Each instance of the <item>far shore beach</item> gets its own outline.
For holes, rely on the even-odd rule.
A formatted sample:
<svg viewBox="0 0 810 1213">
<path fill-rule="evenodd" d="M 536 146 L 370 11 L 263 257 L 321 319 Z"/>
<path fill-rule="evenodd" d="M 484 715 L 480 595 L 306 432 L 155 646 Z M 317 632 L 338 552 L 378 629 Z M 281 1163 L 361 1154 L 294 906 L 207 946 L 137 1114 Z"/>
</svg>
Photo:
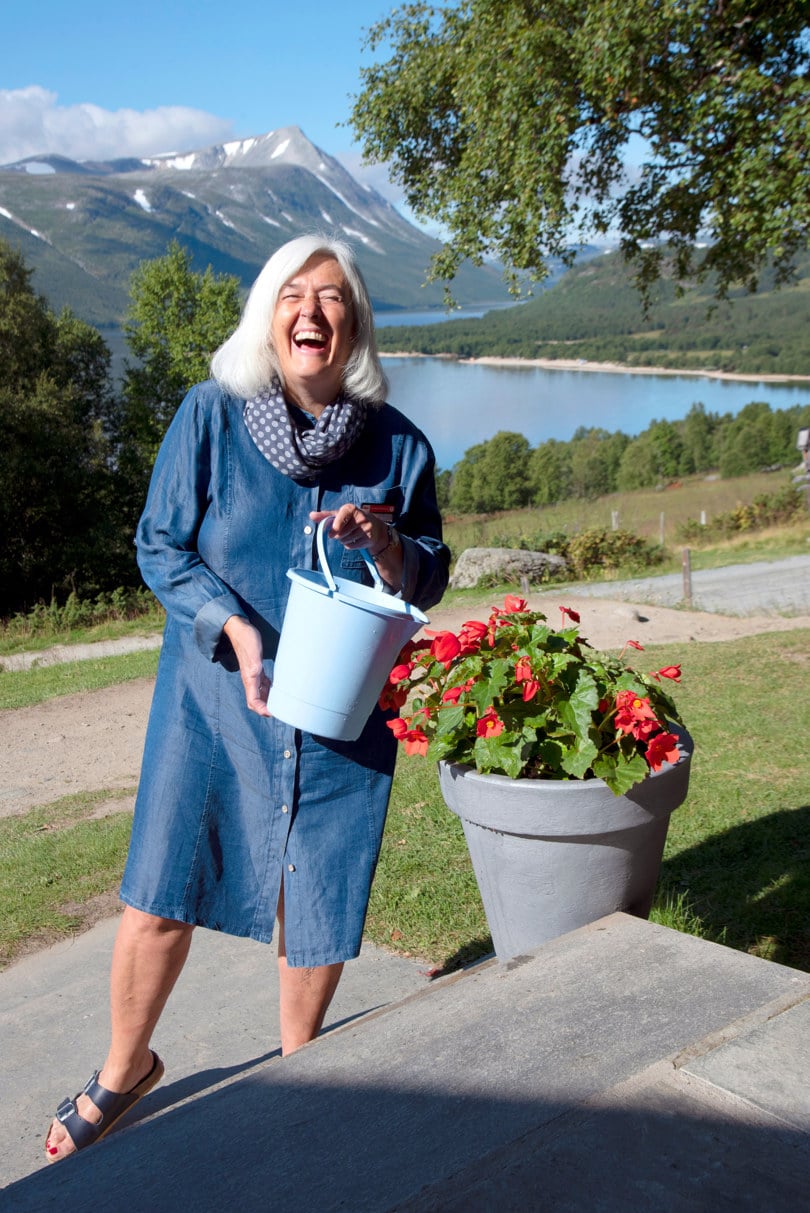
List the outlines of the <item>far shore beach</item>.
<svg viewBox="0 0 810 1213">
<path fill-rule="evenodd" d="M 737 382 L 792 383 L 810 382 L 810 375 L 795 375 L 728 372 L 704 369 L 678 369 L 653 366 L 632 366 L 611 362 L 600 362 L 581 359 L 556 359 L 542 358 L 532 359 L 497 356 L 485 356 L 470 358 L 460 358 L 451 354 L 425 354 L 409 351 L 394 352 L 381 351 L 382 357 L 404 358 L 430 357 L 456 361 L 473 365 L 486 365 L 508 367 L 534 367 L 546 370 L 627 374 L 707 378 Z"/>
</svg>

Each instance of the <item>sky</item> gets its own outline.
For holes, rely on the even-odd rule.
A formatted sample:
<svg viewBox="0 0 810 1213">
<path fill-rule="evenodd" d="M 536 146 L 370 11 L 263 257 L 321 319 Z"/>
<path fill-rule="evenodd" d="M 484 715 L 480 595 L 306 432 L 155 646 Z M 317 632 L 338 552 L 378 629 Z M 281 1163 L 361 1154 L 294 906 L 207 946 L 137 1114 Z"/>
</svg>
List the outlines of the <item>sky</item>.
<svg viewBox="0 0 810 1213">
<path fill-rule="evenodd" d="M 372 64 L 373 55 L 363 50 L 364 31 L 396 7 L 387 0 L 343 0 L 276 3 L 256 0 L 142 0 L 126 5 L 107 0 L 10 0 L 2 19 L 0 50 L 0 165 L 48 151 L 79 159 L 102 159 L 184 151 L 297 124 L 310 140 L 396 202 L 398 197 L 383 166 L 362 172 L 360 150 L 345 123 L 361 86 L 360 67 Z"/>
</svg>

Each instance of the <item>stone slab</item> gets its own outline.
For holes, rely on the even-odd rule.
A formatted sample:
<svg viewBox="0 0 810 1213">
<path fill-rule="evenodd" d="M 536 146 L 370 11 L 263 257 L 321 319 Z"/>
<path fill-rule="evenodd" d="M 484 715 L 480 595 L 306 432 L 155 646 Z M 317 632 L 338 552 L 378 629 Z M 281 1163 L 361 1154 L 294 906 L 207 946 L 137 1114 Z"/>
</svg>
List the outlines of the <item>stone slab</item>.
<svg viewBox="0 0 810 1213">
<path fill-rule="evenodd" d="M 750 1102 L 757 1107 L 810 1134 L 810 1000 L 806 1000 L 683 1067 L 690 1074 Z M 810 1169 L 808 1175 L 808 1204 L 810 1204 Z"/>
<path fill-rule="evenodd" d="M 470 1190 L 471 1201 L 457 1208 L 490 1210 L 501 1204 L 500 1176 L 514 1172 L 520 1179 L 512 1209 L 699 1209 L 700 1180 L 688 1171 L 688 1158 L 700 1144 L 702 1170 L 713 1173 L 715 1190 L 739 1182 L 748 1191 L 747 1158 L 788 1195 L 802 1193 L 785 1161 L 806 1147 L 807 1135 L 770 1117 L 773 1177 L 766 1152 L 753 1153 L 750 1106 L 683 1074 L 677 1088 L 655 1088 L 676 1072 L 679 1057 L 689 1061 L 810 997 L 809 975 L 622 915 L 613 915 L 504 965 L 492 962 L 443 980 L 376 1016 L 349 1024 L 286 1059 L 257 1066 L 244 1076 L 165 1110 L 76 1158 L 10 1186 L 13 1213 L 88 1202 L 100 1213 L 126 1208 L 171 1213 L 184 1202 L 200 1213 L 224 1209 L 372 1213 L 401 1208 L 447 1208 L 448 1192 Z M 627 1192 L 649 1202 L 572 1202 L 575 1192 L 598 1194 L 610 1167 L 622 1166 L 627 1153 Z M 570 1187 L 553 1179 L 547 1147 L 555 1139 Z M 740 1208 L 732 1185 L 720 1207 Z M 556 1184 L 554 1197 L 544 1198 L 545 1184 Z"/>
<path fill-rule="evenodd" d="M 58 1102 L 76 1093 L 104 1060 L 108 1035 L 108 974 L 117 919 L 108 919 L 81 935 L 23 959 L 0 974 L 0 1048 L 3 1114 L 0 1118 L 0 1187 L 43 1167 L 43 1138 Z M 190 956 L 156 1032 L 154 1046 L 166 1063 L 165 1081 L 130 1114 L 130 1123 L 199 1095 L 280 1057 L 277 1002 L 278 990 L 275 947 L 200 930 L 194 934 Z M 424 988 L 429 984 L 421 963 L 365 944 L 357 961 L 349 962 L 328 1015 L 325 1032 Z"/>
</svg>

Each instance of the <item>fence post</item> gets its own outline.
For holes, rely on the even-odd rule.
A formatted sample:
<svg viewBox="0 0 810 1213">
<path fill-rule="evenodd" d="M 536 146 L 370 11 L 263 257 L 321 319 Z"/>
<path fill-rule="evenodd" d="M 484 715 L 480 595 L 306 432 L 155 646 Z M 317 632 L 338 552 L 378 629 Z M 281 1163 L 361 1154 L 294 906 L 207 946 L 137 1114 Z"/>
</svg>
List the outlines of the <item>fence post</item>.
<svg viewBox="0 0 810 1213">
<path fill-rule="evenodd" d="M 690 550 L 688 547 L 682 550 L 683 597 L 686 606 L 691 608 L 692 602 L 691 558 Z"/>
<path fill-rule="evenodd" d="M 616 531 L 619 526 L 619 510 L 611 510 L 611 516 L 612 530 Z"/>
<path fill-rule="evenodd" d="M 665 538 L 665 513 L 662 511 L 659 518 L 659 538 L 660 546 L 663 547 Z"/>
</svg>

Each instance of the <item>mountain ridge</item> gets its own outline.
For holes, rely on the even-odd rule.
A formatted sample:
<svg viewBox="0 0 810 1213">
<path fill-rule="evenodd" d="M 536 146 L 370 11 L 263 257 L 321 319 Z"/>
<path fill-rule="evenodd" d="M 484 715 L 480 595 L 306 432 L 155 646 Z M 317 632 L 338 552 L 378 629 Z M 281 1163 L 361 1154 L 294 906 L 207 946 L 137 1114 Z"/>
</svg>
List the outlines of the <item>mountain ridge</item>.
<svg viewBox="0 0 810 1213">
<path fill-rule="evenodd" d="M 428 265 L 439 244 L 415 227 L 372 187 L 359 183 L 339 161 L 311 143 L 297 126 L 186 152 L 108 161 L 76 161 L 52 151 L 0 167 L 0 237 L 19 247 L 35 274 L 35 286 L 54 307 L 71 306 L 81 317 L 102 328 L 118 326 L 127 307 L 129 276 L 141 261 L 163 255 L 173 239 L 189 250 L 195 268 L 235 274 L 247 288 L 269 255 L 286 240 L 305 231 L 318 230 L 346 239 L 354 246 L 376 309 L 441 308 L 442 285 L 423 285 Z M 453 287 L 459 303 L 499 303 L 509 297 L 497 268 L 465 266 Z"/>
</svg>

